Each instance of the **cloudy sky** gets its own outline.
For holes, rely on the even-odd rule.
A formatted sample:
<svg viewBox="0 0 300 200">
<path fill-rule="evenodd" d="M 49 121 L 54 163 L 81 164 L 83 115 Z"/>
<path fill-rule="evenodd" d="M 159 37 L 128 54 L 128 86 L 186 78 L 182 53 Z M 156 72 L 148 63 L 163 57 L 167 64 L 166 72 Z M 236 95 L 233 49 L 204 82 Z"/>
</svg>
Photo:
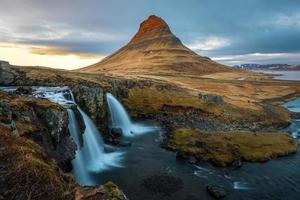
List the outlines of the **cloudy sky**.
<svg viewBox="0 0 300 200">
<path fill-rule="evenodd" d="M 0 60 L 9 60 L 12 64 L 23 65 L 37 65 L 71 69 L 88 65 L 96 62 L 108 55 L 127 43 L 137 30 L 141 21 L 153 14 L 160 16 L 168 23 L 173 33 L 179 37 L 183 43 L 201 55 L 208 56 L 217 61 L 230 65 L 245 63 L 286 63 L 293 64 L 300 63 L 300 1 L 296 0 L 178 0 L 62 0 L 1 0 L 0 13 Z"/>
</svg>

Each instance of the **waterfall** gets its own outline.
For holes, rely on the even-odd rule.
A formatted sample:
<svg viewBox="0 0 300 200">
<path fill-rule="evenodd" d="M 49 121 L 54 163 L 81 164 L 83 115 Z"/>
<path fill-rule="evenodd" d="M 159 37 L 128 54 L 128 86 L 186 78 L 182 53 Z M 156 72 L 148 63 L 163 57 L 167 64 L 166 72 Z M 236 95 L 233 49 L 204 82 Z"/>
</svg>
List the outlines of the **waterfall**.
<svg viewBox="0 0 300 200">
<path fill-rule="evenodd" d="M 109 111 L 110 111 L 111 125 L 112 128 L 122 128 L 123 133 L 125 136 L 129 136 L 133 134 L 132 125 L 131 119 L 130 118 L 124 107 L 122 105 L 112 94 L 108 93 L 106 95 Z"/>
<path fill-rule="evenodd" d="M 102 171 L 106 170 L 112 167 L 121 167 L 120 163 L 122 158 L 123 152 L 116 152 L 106 153 L 104 149 L 104 143 L 101 134 L 98 130 L 95 125 L 90 118 L 76 103 L 73 95 L 69 88 L 65 87 L 54 87 L 50 88 L 46 87 L 40 87 L 35 89 L 34 94 L 35 97 L 48 99 L 51 101 L 67 107 L 68 115 L 69 119 L 69 123 L 68 127 L 72 137 L 77 146 L 75 158 L 72 162 L 73 168 L 73 173 L 77 182 L 81 185 L 94 185 L 97 183 L 93 179 L 93 173 L 98 173 Z M 75 114 L 72 108 L 75 105 L 83 120 L 85 125 L 85 129 L 83 133 L 80 133 L 78 126 L 78 122 Z M 81 134 L 82 134 L 83 140 L 82 138 L 83 144 L 81 148 L 80 141 Z M 71 95 L 71 101 L 66 98 L 67 94 Z"/>
<path fill-rule="evenodd" d="M 152 127 L 141 125 L 143 124 L 132 123 L 130 117 L 127 112 L 123 106 L 112 94 L 108 93 L 106 95 L 109 111 L 109 113 L 111 121 L 110 128 L 121 128 L 124 136 L 129 137 L 130 137 L 141 134 L 154 131 L 157 127 Z"/>
</svg>

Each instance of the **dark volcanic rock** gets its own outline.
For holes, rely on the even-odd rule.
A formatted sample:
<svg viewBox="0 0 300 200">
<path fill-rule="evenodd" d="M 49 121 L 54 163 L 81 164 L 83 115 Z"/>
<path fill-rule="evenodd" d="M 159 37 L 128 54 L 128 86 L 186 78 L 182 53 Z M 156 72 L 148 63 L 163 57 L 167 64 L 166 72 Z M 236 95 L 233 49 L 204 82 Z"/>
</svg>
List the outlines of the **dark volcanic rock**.
<svg viewBox="0 0 300 200">
<path fill-rule="evenodd" d="M 15 80 L 15 75 L 10 69 L 8 66 L 0 66 L 0 85 L 7 85 L 12 84 Z"/>
<path fill-rule="evenodd" d="M 32 87 L 28 86 L 21 86 L 17 88 L 15 92 L 17 94 L 25 95 L 29 95 L 32 94 Z"/>
<path fill-rule="evenodd" d="M 214 197 L 218 199 L 224 198 L 226 195 L 226 194 L 225 190 L 221 187 L 217 185 L 209 184 L 211 185 L 207 185 L 206 188 L 209 194 Z"/>
<path fill-rule="evenodd" d="M 112 128 L 110 132 L 112 133 L 110 134 L 112 134 L 116 137 L 121 137 L 123 134 L 122 128 Z"/>
<path fill-rule="evenodd" d="M 9 95 L 4 93 L 0 93 L 0 125 L 10 128 L 13 132 L 15 134 L 32 140 L 43 147 L 48 156 L 54 159 L 61 168 L 66 171 L 70 171 L 70 162 L 75 156 L 75 151 L 76 147 L 70 136 L 68 129 L 68 117 L 66 109 L 47 100 L 32 98 L 34 97 L 29 97 L 14 95 Z"/>
</svg>

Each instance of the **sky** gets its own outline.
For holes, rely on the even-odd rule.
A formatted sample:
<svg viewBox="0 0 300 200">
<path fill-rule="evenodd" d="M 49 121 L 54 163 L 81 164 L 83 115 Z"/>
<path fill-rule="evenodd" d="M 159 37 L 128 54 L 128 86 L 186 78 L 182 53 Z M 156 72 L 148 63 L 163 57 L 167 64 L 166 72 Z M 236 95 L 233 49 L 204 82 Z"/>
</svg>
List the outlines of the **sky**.
<svg viewBox="0 0 300 200">
<path fill-rule="evenodd" d="M 300 64 L 300 0 L 294 0 L 175 0 L 64 0 L 0 0 L 0 60 L 6 60 L 15 65 L 44 66 L 58 68 L 73 69 L 86 66 L 97 62 L 129 42 L 138 29 L 140 23 L 152 14 L 162 17 L 169 25 L 173 33 L 187 46 L 202 56 L 208 56 L 218 62 L 229 65 L 248 63 L 258 63 L 262 64 L 275 63 Z"/>
</svg>

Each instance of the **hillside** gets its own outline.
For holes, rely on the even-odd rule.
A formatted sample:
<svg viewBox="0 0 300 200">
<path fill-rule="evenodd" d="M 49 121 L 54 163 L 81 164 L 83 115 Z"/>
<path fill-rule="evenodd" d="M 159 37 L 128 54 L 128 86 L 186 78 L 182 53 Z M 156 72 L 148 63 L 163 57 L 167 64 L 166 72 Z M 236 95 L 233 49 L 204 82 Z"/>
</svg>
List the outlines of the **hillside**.
<svg viewBox="0 0 300 200">
<path fill-rule="evenodd" d="M 160 73 L 178 73 L 190 75 L 197 75 L 208 74 L 218 72 L 232 71 L 235 70 L 217 63 L 213 61 L 209 58 L 200 56 L 182 44 L 182 43 L 171 31 L 167 23 L 161 18 L 153 15 L 141 23 L 138 31 L 128 44 L 123 47 L 111 55 L 105 58 L 98 63 L 78 70 L 84 72 L 100 72 L 123 73 L 153 73 L 151 74 Z"/>
</svg>

